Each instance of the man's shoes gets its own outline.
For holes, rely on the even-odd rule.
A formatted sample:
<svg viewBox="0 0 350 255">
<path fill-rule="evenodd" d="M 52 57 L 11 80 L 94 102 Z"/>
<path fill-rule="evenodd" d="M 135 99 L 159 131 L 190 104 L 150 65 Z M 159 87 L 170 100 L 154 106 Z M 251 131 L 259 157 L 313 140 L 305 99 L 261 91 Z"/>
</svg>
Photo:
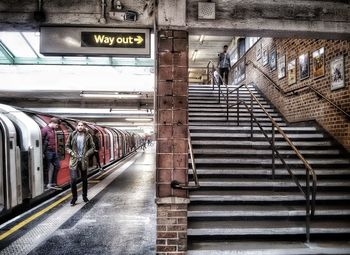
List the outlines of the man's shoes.
<svg viewBox="0 0 350 255">
<path fill-rule="evenodd" d="M 74 206 L 76 203 L 77 199 L 75 198 L 73 198 L 70 203 L 71 206 Z"/>
<path fill-rule="evenodd" d="M 89 202 L 89 199 L 85 196 L 83 196 L 83 200 L 85 203 Z"/>
</svg>

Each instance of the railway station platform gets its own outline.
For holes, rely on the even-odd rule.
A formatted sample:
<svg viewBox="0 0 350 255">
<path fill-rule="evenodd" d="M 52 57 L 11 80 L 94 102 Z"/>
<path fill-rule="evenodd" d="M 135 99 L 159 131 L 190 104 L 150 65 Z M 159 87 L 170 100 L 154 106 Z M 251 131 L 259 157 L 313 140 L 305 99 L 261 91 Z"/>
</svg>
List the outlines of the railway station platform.
<svg viewBox="0 0 350 255">
<path fill-rule="evenodd" d="M 102 174 L 89 179 L 89 186 L 88 195 L 90 202 L 84 204 L 80 193 L 76 206 L 70 206 L 71 195 L 69 189 L 57 197 L 13 220 L 2 225 L 0 231 L 0 254 L 49 254 L 71 254 L 155 254 L 156 232 L 156 206 L 154 202 L 155 194 L 155 145 L 148 147 L 144 152 L 140 149 L 134 154 L 109 168 Z"/>
</svg>

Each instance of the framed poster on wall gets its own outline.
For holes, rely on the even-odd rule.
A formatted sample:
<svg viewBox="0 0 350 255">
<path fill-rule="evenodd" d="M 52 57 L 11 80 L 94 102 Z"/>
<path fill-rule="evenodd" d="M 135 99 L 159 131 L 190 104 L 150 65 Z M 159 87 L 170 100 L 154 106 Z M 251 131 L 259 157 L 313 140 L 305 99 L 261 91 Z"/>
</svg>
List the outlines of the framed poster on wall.
<svg viewBox="0 0 350 255">
<path fill-rule="evenodd" d="M 263 48 L 262 53 L 262 62 L 263 66 L 267 65 L 268 63 L 268 52 L 267 48 Z"/>
<path fill-rule="evenodd" d="M 278 78 L 281 79 L 285 77 L 286 73 L 286 56 L 284 55 L 278 58 Z"/>
<path fill-rule="evenodd" d="M 310 54 L 306 53 L 299 56 L 299 74 L 300 80 L 303 80 L 309 77 L 309 55 Z"/>
<path fill-rule="evenodd" d="M 271 71 L 274 71 L 275 70 L 277 65 L 276 51 L 277 50 L 273 49 L 270 54 L 270 60 L 269 60 Z"/>
<path fill-rule="evenodd" d="M 291 85 L 296 83 L 296 59 L 291 60 L 288 64 L 288 85 Z"/>
<path fill-rule="evenodd" d="M 343 88 L 345 85 L 345 81 L 344 83 L 345 78 L 344 69 L 344 56 L 342 55 L 333 59 L 330 64 L 330 68 L 331 84 L 331 90 L 335 90 L 341 88 Z"/>
<path fill-rule="evenodd" d="M 233 70 L 233 78 L 235 86 L 237 83 L 238 85 L 238 65 L 236 65 Z"/>
<path fill-rule="evenodd" d="M 261 59 L 262 51 L 262 45 L 261 41 L 258 41 L 256 44 L 256 59 L 257 61 Z"/>
<path fill-rule="evenodd" d="M 312 54 L 313 74 L 314 78 L 318 78 L 324 76 L 325 72 L 325 68 L 324 51 L 324 47 L 321 48 L 317 50 L 312 53 Z"/>
<path fill-rule="evenodd" d="M 245 79 L 245 59 L 243 59 L 235 66 L 234 71 L 234 83 L 235 85 L 238 84 Z"/>
</svg>

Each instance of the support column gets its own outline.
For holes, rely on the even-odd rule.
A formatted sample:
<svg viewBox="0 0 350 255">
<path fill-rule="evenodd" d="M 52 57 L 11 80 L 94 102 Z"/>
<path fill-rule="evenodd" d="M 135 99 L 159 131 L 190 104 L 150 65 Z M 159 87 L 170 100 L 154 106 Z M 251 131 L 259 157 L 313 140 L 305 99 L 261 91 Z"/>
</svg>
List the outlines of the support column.
<svg viewBox="0 0 350 255">
<path fill-rule="evenodd" d="M 156 185 L 157 191 L 157 254 L 185 254 L 187 249 L 187 205 L 189 201 L 187 190 L 171 189 L 171 183 L 174 179 L 184 184 L 188 182 L 188 142 L 187 144 L 188 128 L 188 33 L 185 31 L 173 30 L 161 30 L 158 34 L 157 68 L 158 72 L 156 94 L 157 92 L 157 103 L 156 107 L 157 117 L 157 144 L 156 161 L 157 181 Z"/>
</svg>

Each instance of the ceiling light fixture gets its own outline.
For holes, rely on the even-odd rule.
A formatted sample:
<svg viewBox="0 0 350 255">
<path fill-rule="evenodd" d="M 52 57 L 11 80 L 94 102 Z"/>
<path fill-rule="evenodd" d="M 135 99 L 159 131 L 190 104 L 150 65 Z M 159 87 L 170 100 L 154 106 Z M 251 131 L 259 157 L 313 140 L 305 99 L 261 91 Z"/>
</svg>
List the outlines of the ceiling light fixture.
<svg viewBox="0 0 350 255">
<path fill-rule="evenodd" d="M 197 49 L 195 50 L 194 51 L 191 58 L 193 62 L 195 61 L 198 53 L 198 50 Z"/>
<path fill-rule="evenodd" d="M 114 92 L 94 92 L 82 91 L 80 94 L 81 97 L 92 98 L 112 98 L 123 99 L 140 98 L 142 95 L 139 93 L 135 94 L 127 93 L 129 94 L 124 93 Z"/>
<path fill-rule="evenodd" d="M 202 34 L 199 39 L 199 43 L 202 44 L 203 44 L 204 39 L 204 35 Z"/>
<path fill-rule="evenodd" d="M 154 119 L 150 118 L 127 118 L 124 120 L 132 122 L 137 122 L 135 121 L 140 122 L 138 121 L 143 122 L 151 121 Z"/>
</svg>

